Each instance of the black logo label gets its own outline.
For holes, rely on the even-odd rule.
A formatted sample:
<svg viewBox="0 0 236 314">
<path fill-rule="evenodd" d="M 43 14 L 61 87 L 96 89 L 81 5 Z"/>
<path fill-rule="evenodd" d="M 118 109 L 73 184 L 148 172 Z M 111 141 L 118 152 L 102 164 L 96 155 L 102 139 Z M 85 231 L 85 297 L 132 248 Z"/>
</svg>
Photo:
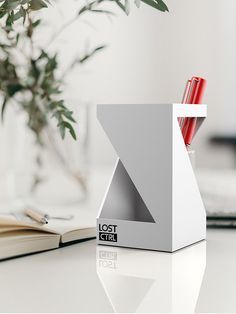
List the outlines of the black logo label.
<svg viewBox="0 0 236 314">
<path fill-rule="evenodd" d="M 99 240 L 103 241 L 116 242 L 117 242 L 117 225 L 111 225 L 103 224 L 99 224 Z"/>
</svg>

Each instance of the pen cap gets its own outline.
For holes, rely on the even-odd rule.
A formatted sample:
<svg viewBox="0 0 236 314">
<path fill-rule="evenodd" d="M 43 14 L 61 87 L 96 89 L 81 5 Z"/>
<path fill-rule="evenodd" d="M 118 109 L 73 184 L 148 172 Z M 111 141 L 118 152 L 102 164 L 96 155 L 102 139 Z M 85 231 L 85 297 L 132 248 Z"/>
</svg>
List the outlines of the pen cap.
<svg viewBox="0 0 236 314">
<path fill-rule="evenodd" d="M 200 77 L 192 77 L 192 81 L 196 81 L 196 85 L 194 87 L 195 89 L 193 94 L 193 98 L 191 103 L 200 104 L 202 103 L 203 98 L 206 87 L 206 80 Z"/>
</svg>

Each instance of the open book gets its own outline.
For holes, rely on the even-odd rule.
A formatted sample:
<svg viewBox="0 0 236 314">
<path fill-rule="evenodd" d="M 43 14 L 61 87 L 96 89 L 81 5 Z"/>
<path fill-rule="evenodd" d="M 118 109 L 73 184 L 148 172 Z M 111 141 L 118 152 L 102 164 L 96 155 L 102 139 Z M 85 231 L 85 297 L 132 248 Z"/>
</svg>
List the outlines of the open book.
<svg viewBox="0 0 236 314">
<path fill-rule="evenodd" d="M 57 248 L 64 244 L 84 239 L 94 238 L 96 234 L 95 225 L 95 217 L 85 212 L 74 215 L 73 219 L 67 221 L 65 220 L 50 219 L 48 224 L 43 225 L 27 218 L 19 220 L 13 215 L 0 215 L 0 260 L 12 257 L 53 249 Z"/>
</svg>

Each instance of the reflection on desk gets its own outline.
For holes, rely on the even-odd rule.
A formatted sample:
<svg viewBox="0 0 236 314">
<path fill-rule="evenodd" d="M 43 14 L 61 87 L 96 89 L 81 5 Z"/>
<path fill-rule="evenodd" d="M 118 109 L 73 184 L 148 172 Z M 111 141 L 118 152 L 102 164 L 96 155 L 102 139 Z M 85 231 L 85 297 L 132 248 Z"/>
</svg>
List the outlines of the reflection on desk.
<svg viewBox="0 0 236 314">
<path fill-rule="evenodd" d="M 33 312 L 41 313 L 70 312 L 95 313 L 128 312 L 169 312 L 224 313 L 236 313 L 236 300 L 235 296 L 236 286 L 236 229 L 209 229 L 207 233 L 207 241 L 186 248 L 172 254 L 167 253 L 120 248 L 114 249 L 110 247 L 96 247 L 95 240 L 88 241 L 65 247 L 61 249 L 10 260 L 0 263 L 0 312 L 20 313 Z M 207 249 L 206 258 L 206 267 L 204 277 L 205 259 L 205 245 Z"/>
<path fill-rule="evenodd" d="M 97 272 L 105 292 L 115 312 L 119 313 L 126 312 L 184 312 L 193 313 L 195 310 L 206 265 L 206 242 L 204 241 L 176 252 L 172 254 L 159 252 L 139 250 L 101 246 L 97 246 Z"/>
</svg>

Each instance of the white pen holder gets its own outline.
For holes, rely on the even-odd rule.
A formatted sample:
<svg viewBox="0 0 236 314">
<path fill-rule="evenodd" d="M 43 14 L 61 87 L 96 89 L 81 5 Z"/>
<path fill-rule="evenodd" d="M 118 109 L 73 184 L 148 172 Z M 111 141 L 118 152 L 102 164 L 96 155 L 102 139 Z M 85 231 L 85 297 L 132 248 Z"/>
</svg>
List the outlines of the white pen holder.
<svg viewBox="0 0 236 314">
<path fill-rule="evenodd" d="M 97 219 L 97 244 L 130 247 L 172 252 L 206 238 L 206 214 L 191 163 L 184 142 L 178 121 L 178 117 L 197 117 L 197 131 L 207 114 L 207 105 L 164 104 L 151 105 L 99 105 L 97 112 L 98 118 L 115 149 L 119 157 L 117 161 Z"/>
</svg>

